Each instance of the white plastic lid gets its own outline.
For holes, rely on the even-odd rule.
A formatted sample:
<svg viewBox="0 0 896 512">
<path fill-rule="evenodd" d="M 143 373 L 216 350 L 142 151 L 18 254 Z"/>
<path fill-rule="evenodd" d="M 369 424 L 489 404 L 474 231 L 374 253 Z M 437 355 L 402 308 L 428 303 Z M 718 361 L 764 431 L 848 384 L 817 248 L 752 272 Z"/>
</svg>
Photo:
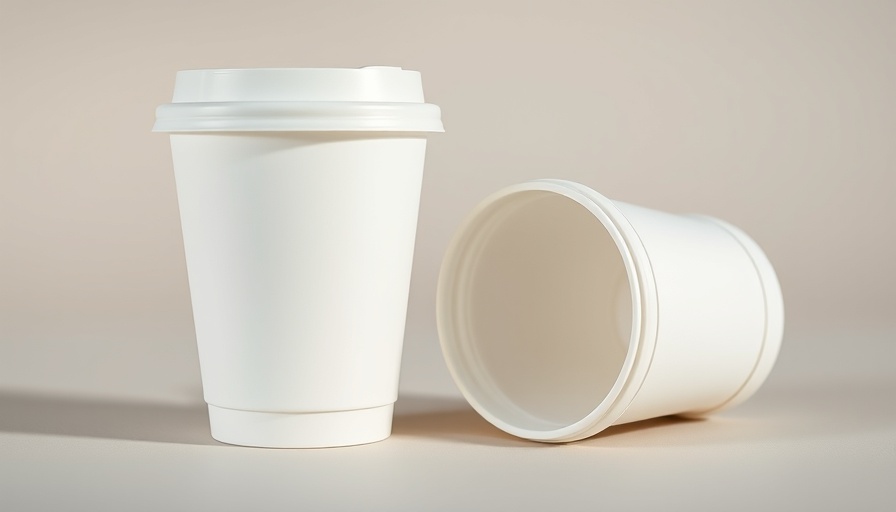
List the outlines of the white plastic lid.
<svg viewBox="0 0 896 512">
<path fill-rule="evenodd" d="M 260 131 L 372 131 L 443 132 L 439 107 L 424 102 L 421 78 L 419 72 L 393 67 L 366 67 L 358 69 L 320 68 L 289 68 L 191 70 L 178 72 L 172 103 L 157 107 L 154 132 Z"/>
</svg>

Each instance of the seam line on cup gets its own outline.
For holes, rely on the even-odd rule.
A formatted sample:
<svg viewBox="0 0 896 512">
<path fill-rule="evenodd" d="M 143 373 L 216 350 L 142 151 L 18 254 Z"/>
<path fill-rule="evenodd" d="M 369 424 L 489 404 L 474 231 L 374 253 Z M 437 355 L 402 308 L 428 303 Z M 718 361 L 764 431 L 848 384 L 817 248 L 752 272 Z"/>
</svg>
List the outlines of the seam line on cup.
<svg viewBox="0 0 896 512">
<path fill-rule="evenodd" d="M 753 365 L 744 381 L 740 384 L 734 393 L 719 404 L 707 409 L 692 414 L 699 415 L 708 414 L 714 411 L 724 408 L 727 404 L 736 399 L 752 380 L 762 360 L 767 347 L 769 332 L 768 292 L 764 282 L 762 273 L 749 249 L 743 243 L 738 236 L 722 223 L 709 216 L 701 215 L 691 215 L 692 218 L 696 218 L 712 224 L 720 228 L 728 235 L 733 238 L 746 254 L 756 274 L 757 279 L 759 283 L 763 299 L 763 336 L 758 353 Z"/>
</svg>

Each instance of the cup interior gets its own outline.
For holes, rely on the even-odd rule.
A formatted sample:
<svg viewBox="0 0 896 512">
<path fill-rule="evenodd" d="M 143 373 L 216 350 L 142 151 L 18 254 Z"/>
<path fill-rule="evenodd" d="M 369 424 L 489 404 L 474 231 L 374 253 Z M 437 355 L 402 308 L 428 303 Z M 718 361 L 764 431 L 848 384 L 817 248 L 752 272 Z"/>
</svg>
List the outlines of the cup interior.
<svg viewBox="0 0 896 512">
<path fill-rule="evenodd" d="M 618 379 L 632 338 L 632 296 L 624 260 L 610 232 L 590 210 L 569 197 L 548 191 L 530 190 L 505 195 L 478 213 L 464 231 L 448 271 L 449 292 L 443 295 L 441 321 L 450 333 L 450 342 L 443 341 L 444 350 L 457 382 L 476 408 L 505 424 L 531 431 L 550 431 L 577 423 L 599 406 Z"/>
</svg>

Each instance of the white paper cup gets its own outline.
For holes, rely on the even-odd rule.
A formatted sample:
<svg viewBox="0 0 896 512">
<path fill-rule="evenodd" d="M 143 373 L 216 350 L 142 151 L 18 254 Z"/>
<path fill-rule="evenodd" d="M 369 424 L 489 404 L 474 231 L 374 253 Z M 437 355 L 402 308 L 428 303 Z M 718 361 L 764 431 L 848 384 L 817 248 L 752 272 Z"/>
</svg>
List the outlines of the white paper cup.
<svg viewBox="0 0 896 512">
<path fill-rule="evenodd" d="M 669 214 L 610 200 L 584 186 L 567 181 L 541 180 L 509 187 L 485 199 L 462 224 L 444 259 L 438 290 L 438 323 L 443 352 L 452 376 L 471 405 L 488 421 L 510 434 L 537 441 L 566 442 L 588 437 L 612 425 L 672 414 L 700 415 L 736 405 L 751 396 L 767 377 L 779 351 L 783 332 L 783 299 L 774 270 L 760 248 L 741 230 L 711 217 Z"/>
<path fill-rule="evenodd" d="M 209 406 L 212 437 L 225 443 L 269 447 L 321 447 L 360 444 L 382 440 L 390 435 L 393 404 L 396 399 L 427 132 L 442 131 L 438 107 L 424 103 L 419 73 L 395 68 L 354 69 L 274 69 L 185 71 L 178 73 L 173 103 L 158 108 L 155 130 L 170 134 L 205 400 Z"/>
</svg>

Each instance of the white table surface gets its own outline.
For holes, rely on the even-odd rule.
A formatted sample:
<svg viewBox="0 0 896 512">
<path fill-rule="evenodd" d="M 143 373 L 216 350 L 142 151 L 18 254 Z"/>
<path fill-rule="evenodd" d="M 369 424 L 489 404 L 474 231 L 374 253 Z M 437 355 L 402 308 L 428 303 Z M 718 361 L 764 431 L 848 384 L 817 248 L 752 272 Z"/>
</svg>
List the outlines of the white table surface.
<svg viewBox="0 0 896 512">
<path fill-rule="evenodd" d="M 419 377 L 403 387 L 390 440 L 369 445 L 334 449 L 284 450 L 244 448 L 217 443 L 209 437 L 206 411 L 196 390 L 183 391 L 199 381 L 188 339 L 166 346 L 170 359 L 149 354 L 117 365 L 94 365 L 78 392 L 71 373 L 63 392 L 39 387 L 5 360 L 5 385 L 0 388 L 0 510 L 620 510 L 658 508 L 669 510 L 891 510 L 896 500 L 896 327 L 883 326 L 874 328 L 834 328 L 822 333 L 788 333 L 779 362 L 769 381 L 754 398 L 734 410 L 703 420 L 665 418 L 612 428 L 595 437 L 567 445 L 538 444 L 510 437 L 483 421 L 445 382 L 425 386 Z M 101 341 L 77 347 L 100 358 Z M 117 337 L 97 337 L 127 344 L 126 329 Z M 443 377 L 444 369 L 435 367 L 433 382 Z M 27 361 L 29 348 L 21 348 L 18 359 Z M 91 387 L 90 379 L 109 388 Z M 140 371 L 148 373 L 141 385 Z"/>
</svg>

